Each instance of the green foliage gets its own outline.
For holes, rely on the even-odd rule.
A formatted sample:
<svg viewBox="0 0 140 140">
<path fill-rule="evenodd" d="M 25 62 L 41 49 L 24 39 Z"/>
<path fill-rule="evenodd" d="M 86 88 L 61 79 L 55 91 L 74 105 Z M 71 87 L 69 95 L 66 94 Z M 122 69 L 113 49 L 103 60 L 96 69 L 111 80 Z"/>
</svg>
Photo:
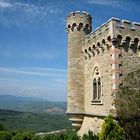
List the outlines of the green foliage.
<svg viewBox="0 0 140 140">
<path fill-rule="evenodd" d="M 25 132 L 21 133 L 19 132 L 14 136 L 13 135 L 12 140 L 32 140 L 32 139 L 34 135 L 32 132 Z"/>
<path fill-rule="evenodd" d="M 132 118 L 138 116 L 140 116 L 140 89 L 136 89 L 138 90 L 128 87 L 122 87 L 120 92 L 116 95 L 116 99 L 115 104 L 117 111 L 118 116 L 122 118 L 122 119 L 126 119 L 131 117 Z"/>
<path fill-rule="evenodd" d="M 33 140 L 41 140 L 40 136 L 38 136 L 34 135 L 32 139 Z"/>
<path fill-rule="evenodd" d="M 12 137 L 12 140 L 23 140 L 24 138 L 23 134 L 21 133 L 17 133 L 16 135 Z"/>
<path fill-rule="evenodd" d="M 77 133 L 73 130 L 69 130 L 63 133 L 55 134 L 48 135 L 44 137 L 44 140 L 80 140 L 79 136 L 77 136 Z"/>
<path fill-rule="evenodd" d="M 51 135 L 47 135 L 43 137 L 42 136 L 40 140 L 64 140 L 64 135 L 62 134 L 49 134 Z"/>
<path fill-rule="evenodd" d="M 93 134 L 93 132 L 92 131 L 88 131 L 88 134 L 84 134 L 82 139 L 85 140 L 99 140 L 99 139 L 98 135 Z"/>
<path fill-rule="evenodd" d="M 12 136 L 10 132 L 4 131 L 0 131 L 0 140 L 11 140 Z"/>
<path fill-rule="evenodd" d="M 140 86 L 140 69 L 139 69 L 135 71 L 133 71 L 131 72 L 126 75 L 125 78 L 124 83 L 125 87 L 130 86 L 128 87 L 135 88 L 140 88 L 139 84 Z"/>
<path fill-rule="evenodd" d="M 117 94 L 116 99 L 115 105 L 116 107 L 117 114 L 119 118 L 120 123 L 121 125 L 124 129 L 128 140 L 131 139 L 136 139 L 134 140 L 140 139 L 140 89 L 136 89 L 128 87 L 129 86 L 125 87 L 121 87 L 121 91 Z"/>
<path fill-rule="evenodd" d="M 67 130 L 66 132 L 51 134 L 44 135 L 38 136 L 34 136 L 32 140 L 80 140 L 80 138 L 74 130 Z"/>
<path fill-rule="evenodd" d="M 80 140 L 80 138 L 74 130 L 68 130 L 65 134 L 65 139 L 63 140 Z"/>
<path fill-rule="evenodd" d="M 60 133 L 50 134 L 38 136 L 34 136 L 32 140 L 81 140 L 81 137 L 77 135 L 76 131 L 72 130 L 67 130 L 67 131 Z M 82 139 L 83 140 L 99 140 L 99 137 L 97 135 L 93 135 L 93 132 L 89 131 L 88 134 L 85 134 Z"/>
<path fill-rule="evenodd" d="M 53 131 L 61 129 L 70 128 L 71 126 L 71 124 L 69 120 L 68 121 L 68 116 L 65 114 L 43 114 L 37 113 L 21 112 L 17 111 L 7 110 L 0 109 L 0 123 L 4 124 L 4 126 L 8 129 L 6 130 L 13 131 L 31 131 L 31 130 L 35 132 L 46 132 Z"/>
<path fill-rule="evenodd" d="M 102 127 L 102 129 L 100 133 L 99 134 L 99 140 L 125 140 L 125 135 L 123 130 L 115 120 L 112 119 L 114 118 L 110 115 L 103 120 L 105 121 Z"/>
<path fill-rule="evenodd" d="M 0 131 L 5 130 L 4 126 L 1 124 L 0 125 Z"/>
<path fill-rule="evenodd" d="M 125 76 L 124 84 L 121 88 L 120 86 L 121 91 L 117 93 L 116 96 L 115 104 L 116 110 L 117 116 L 118 114 L 119 121 L 124 130 L 126 134 L 127 140 L 135 140 L 140 139 L 140 70 L 136 70 L 138 71 L 134 71 Z"/>
</svg>

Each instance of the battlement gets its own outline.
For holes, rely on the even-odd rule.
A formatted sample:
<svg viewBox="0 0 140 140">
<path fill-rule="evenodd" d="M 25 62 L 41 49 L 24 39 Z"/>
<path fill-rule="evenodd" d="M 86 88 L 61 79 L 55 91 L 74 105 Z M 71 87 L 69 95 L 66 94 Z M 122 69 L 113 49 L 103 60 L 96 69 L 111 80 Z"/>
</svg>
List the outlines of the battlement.
<svg viewBox="0 0 140 140">
<path fill-rule="evenodd" d="M 91 39 L 96 37 L 106 31 L 109 30 L 110 27 L 113 26 L 118 29 L 122 29 L 127 30 L 125 29 L 135 31 L 136 29 L 136 31 L 140 30 L 140 23 L 136 22 L 131 22 L 127 20 L 120 20 L 119 18 L 115 18 L 113 17 L 111 18 L 105 23 L 104 23 L 99 27 L 95 29 L 96 30 L 92 32 L 83 39 L 83 42 L 87 42 Z M 112 24 L 109 23 L 113 22 L 112 23 Z M 114 36 L 111 37 L 114 38 Z"/>
<path fill-rule="evenodd" d="M 115 26 L 119 28 L 124 29 L 136 30 L 140 30 L 140 23 L 136 22 L 132 22 L 128 20 L 121 20 L 119 19 L 115 21 L 116 26 L 115 24 Z"/>
<path fill-rule="evenodd" d="M 73 31 L 77 30 L 75 31 L 81 31 L 79 30 L 84 29 L 89 30 L 87 34 L 92 31 L 92 18 L 89 13 L 82 11 L 84 12 L 77 11 L 75 12 L 70 12 L 72 13 L 68 14 L 67 19 L 67 23 L 66 28 L 69 33 L 69 31 Z"/>
<path fill-rule="evenodd" d="M 84 18 L 91 19 L 92 18 L 90 14 L 89 13 L 84 11 L 80 12 L 81 11 L 74 11 L 76 12 L 72 12 L 68 14 L 67 19 L 68 20 L 70 20 L 74 18 Z"/>
<path fill-rule="evenodd" d="M 83 46 L 82 48 L 82 52 L 83 52 L 86 59 L 91 57 L 92 56 L 97 55 L 109 49 L 113 43 L 118 43 L 116 44 L 122 45 L 126 44 L 130 46 L 131 49 L 132 45 L 136 45 L 136 43 L 139 50 L 140 46 L 140 23 L 135 22 L 131 22 L 127 20 L 121 20 L 117 18 L 112 17 L 112 18 L 107 21 L 107 22 L 103 24 L 88 35 L 83 38 L 82 41 Z M 129 45 L 128 43 L 129 41 Z"/>
</svg>

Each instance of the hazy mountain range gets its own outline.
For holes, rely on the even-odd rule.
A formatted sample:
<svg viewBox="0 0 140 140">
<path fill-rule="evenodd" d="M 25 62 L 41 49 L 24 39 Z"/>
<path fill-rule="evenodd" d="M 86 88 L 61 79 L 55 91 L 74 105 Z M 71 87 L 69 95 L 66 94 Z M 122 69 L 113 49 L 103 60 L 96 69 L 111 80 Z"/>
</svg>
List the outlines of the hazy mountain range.
<svg viewBox="0 0 140 140">
<path fill-rule="evenodd" d="M 8 95 L 0 95 L 0 109 L 12 110 L 25 112 L 40 113 L 47 113 L 51 114 L 49 113 L 58 114 L 64 114 L 66 110 L 66 102 L 53 102 L 45 100 L 39 98 L 29 97 L 14 96 Z"/>
</svg>

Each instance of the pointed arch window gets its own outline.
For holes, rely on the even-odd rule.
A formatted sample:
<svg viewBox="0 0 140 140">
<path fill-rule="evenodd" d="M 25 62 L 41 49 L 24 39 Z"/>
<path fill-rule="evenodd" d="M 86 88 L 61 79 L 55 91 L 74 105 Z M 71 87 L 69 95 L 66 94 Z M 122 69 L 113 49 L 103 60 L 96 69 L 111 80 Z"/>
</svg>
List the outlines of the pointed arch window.
<svg viewBox="0 0 140 140">
<path fill-rule="evenodd" d="M 102 95 L 101 91 L 102 91 L 101 87 L 102 87 L 101 83 L 101 79 L 99 69 L 96 67 L 94 71 L 93 80 L 93 97 L 92 101 L 101 101 L 101 93 Z"/>
</svg>

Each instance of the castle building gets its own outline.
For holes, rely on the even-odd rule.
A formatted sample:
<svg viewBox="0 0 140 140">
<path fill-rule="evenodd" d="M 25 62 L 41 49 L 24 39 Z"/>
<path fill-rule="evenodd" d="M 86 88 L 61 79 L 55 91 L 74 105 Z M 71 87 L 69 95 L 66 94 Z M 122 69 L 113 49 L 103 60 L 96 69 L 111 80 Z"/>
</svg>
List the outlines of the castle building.
<svg viewBox="0 0 140 140">
<path fill-rule="evenodd" d="M 135 70 L 140 69 L 140 23 L 135 22 L 131 22 L 127 20 L 121 20 L 117 18 L 112 18 L 98 28 L 92 32 L 92 18 L 90 14 L 86 12 L 81 12 L 78 11 L 70 13 L 67 17 L 67 23 L 66 27 L 68 34 L 68 97 L 67 114 L 68 114 L 73 126 L 75 127 L 80 135 L 86 133 L 90 130 L 96 133 L 100 132 L 104 117 L 111 113 L 111 112 L 115 111 L 115 107 L 113 103 L 115 95 L 119 89 L 119 86 L 123 84 L 124 79 L 127 74 Z"/>
</svg>

